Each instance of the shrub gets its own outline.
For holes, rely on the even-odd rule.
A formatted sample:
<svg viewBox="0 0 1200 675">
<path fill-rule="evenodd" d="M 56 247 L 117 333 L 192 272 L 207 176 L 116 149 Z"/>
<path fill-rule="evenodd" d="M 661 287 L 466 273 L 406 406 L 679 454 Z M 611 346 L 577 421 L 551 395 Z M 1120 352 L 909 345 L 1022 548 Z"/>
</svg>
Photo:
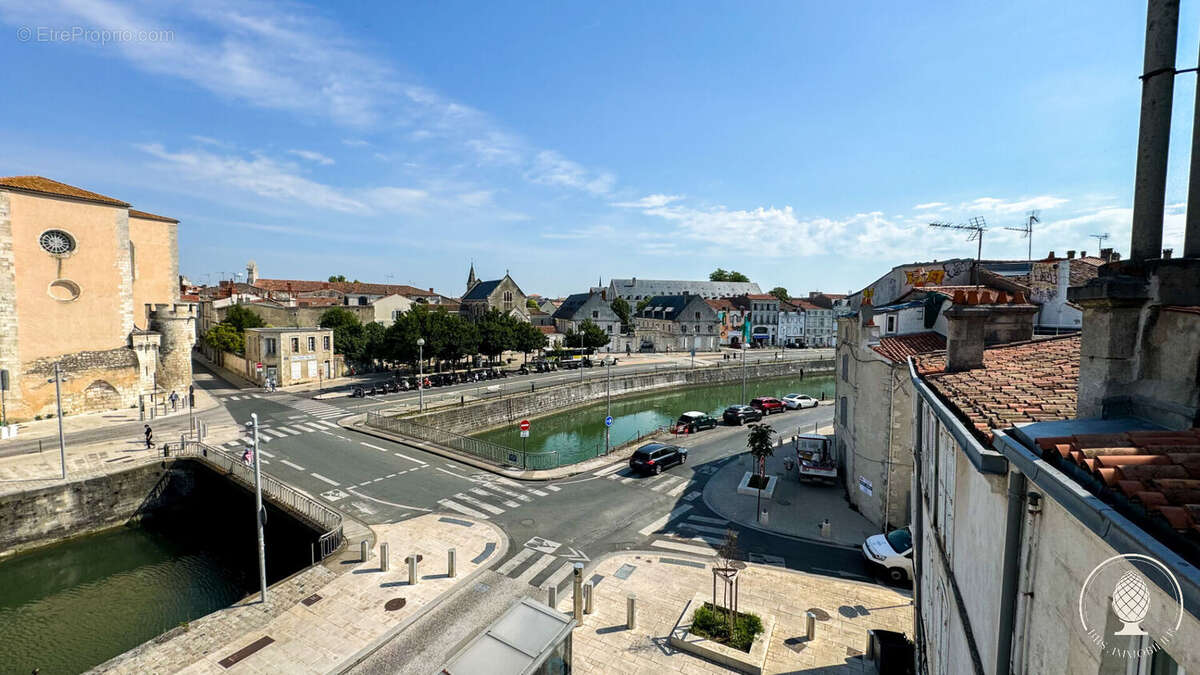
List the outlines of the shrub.
<svg viewBox="0 0 1200 675">
<path fill-rule="evenodd" d="M 756 635 L 764 631 L 761 620 L 756 614 L 740 613 L 735 616 L 733 635 L 729 636 L 728 609 L 715 607 L 707 601 L 693 613 L 692 633 L 745 652 L 749 651 Z"/>
</svg>

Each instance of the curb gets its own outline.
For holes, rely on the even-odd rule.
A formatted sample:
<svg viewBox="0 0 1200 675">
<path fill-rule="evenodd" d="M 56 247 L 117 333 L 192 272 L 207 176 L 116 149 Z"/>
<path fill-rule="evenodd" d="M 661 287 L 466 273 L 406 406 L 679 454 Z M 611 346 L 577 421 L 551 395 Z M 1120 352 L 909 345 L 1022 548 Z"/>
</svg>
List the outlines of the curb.
<svg viewBox="0 0 1200 675">
<path fill-rule="evenodd" d="M 417 621 L 440 605 L 448 598 L 465 588 L 469 583 L 503 559 L 509 548 L 509 537 L 501 528 L 493 523 L 478 520 L 457 514 L 434 512 L 430 515 L 438 515 L 470 521 L 476 525 L 486 525 L 499 535 L 498 555 L 494 555 L 494 561 L 487 565 L 481 565 L 454 585 L 423 606 L 418 611 L 371 642 L 330 671 L 339 674 L 346 673 L 360 664 Z"/>
</svg>

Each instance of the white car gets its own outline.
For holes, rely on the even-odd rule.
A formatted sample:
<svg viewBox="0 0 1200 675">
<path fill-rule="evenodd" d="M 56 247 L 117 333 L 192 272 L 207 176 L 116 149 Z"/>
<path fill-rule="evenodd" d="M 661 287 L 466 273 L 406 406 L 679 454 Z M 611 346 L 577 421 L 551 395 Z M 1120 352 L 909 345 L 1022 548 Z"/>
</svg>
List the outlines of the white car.
<svg viewBox="0 0 1200 675">
<path fill-rule="evenodd" d="M 812 407 L 815 408 L 819 404 L 818 400 L 810 396 L 796 393 L 789 393 L 781 398 L 787 409 L 800 409 Z"/>
<path fill-rule="evenodd" d="M 873 535 L 866 540 L 862 546 L 864 556 L 868 562 L 882 569 L 891 583 L 900 583 L 913 578 L 913 549 L 911 533 L 907 527 L 884 534 Z"/>
</svg>

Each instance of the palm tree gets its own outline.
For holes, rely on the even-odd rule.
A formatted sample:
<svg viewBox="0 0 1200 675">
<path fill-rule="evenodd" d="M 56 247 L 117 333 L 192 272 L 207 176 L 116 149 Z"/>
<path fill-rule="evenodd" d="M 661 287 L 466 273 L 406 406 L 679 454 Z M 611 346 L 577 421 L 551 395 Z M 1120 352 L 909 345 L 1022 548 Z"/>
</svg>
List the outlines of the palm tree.
<svg viewBox="0 0 1200 675">
<path fill-rule="evenodd" d="M 772 456 L 774 448 L 773 437 L 777 434 L 769 424 L 761 422 L 749 425 L 750 429 L 747 438 L 748 451 L 758 464 L 759 486 L 764 486 L 765 464 L 766 458 Z"/>
</svg>

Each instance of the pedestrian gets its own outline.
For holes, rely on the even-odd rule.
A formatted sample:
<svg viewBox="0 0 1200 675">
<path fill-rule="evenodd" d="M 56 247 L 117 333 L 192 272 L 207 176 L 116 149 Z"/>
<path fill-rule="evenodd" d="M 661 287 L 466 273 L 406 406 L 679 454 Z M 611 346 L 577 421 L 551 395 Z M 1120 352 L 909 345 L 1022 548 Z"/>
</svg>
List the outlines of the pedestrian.
<svg viewBox="0 0 1200 675">
<path fill-rule="evenodd" d="M 169 395 L 169 399 L 173 412 L 176 411 L 179 397 L 176 391 L 172 390 Z"/>
<path fill-rule="evenodd" d="M 146 424 L 144 427 L 144 433 L 145 437 L 146 449 L 150 449 L 154 447 L 153 438 L 153 432 L 150 425 Z"/>
<path fill-rule="evenodd" d="M 242 461 L 248 466 L 252 465 L 253 459 L 253 452 L 250 447 L 246 447 L 242 457 Z"/>
</svg>

